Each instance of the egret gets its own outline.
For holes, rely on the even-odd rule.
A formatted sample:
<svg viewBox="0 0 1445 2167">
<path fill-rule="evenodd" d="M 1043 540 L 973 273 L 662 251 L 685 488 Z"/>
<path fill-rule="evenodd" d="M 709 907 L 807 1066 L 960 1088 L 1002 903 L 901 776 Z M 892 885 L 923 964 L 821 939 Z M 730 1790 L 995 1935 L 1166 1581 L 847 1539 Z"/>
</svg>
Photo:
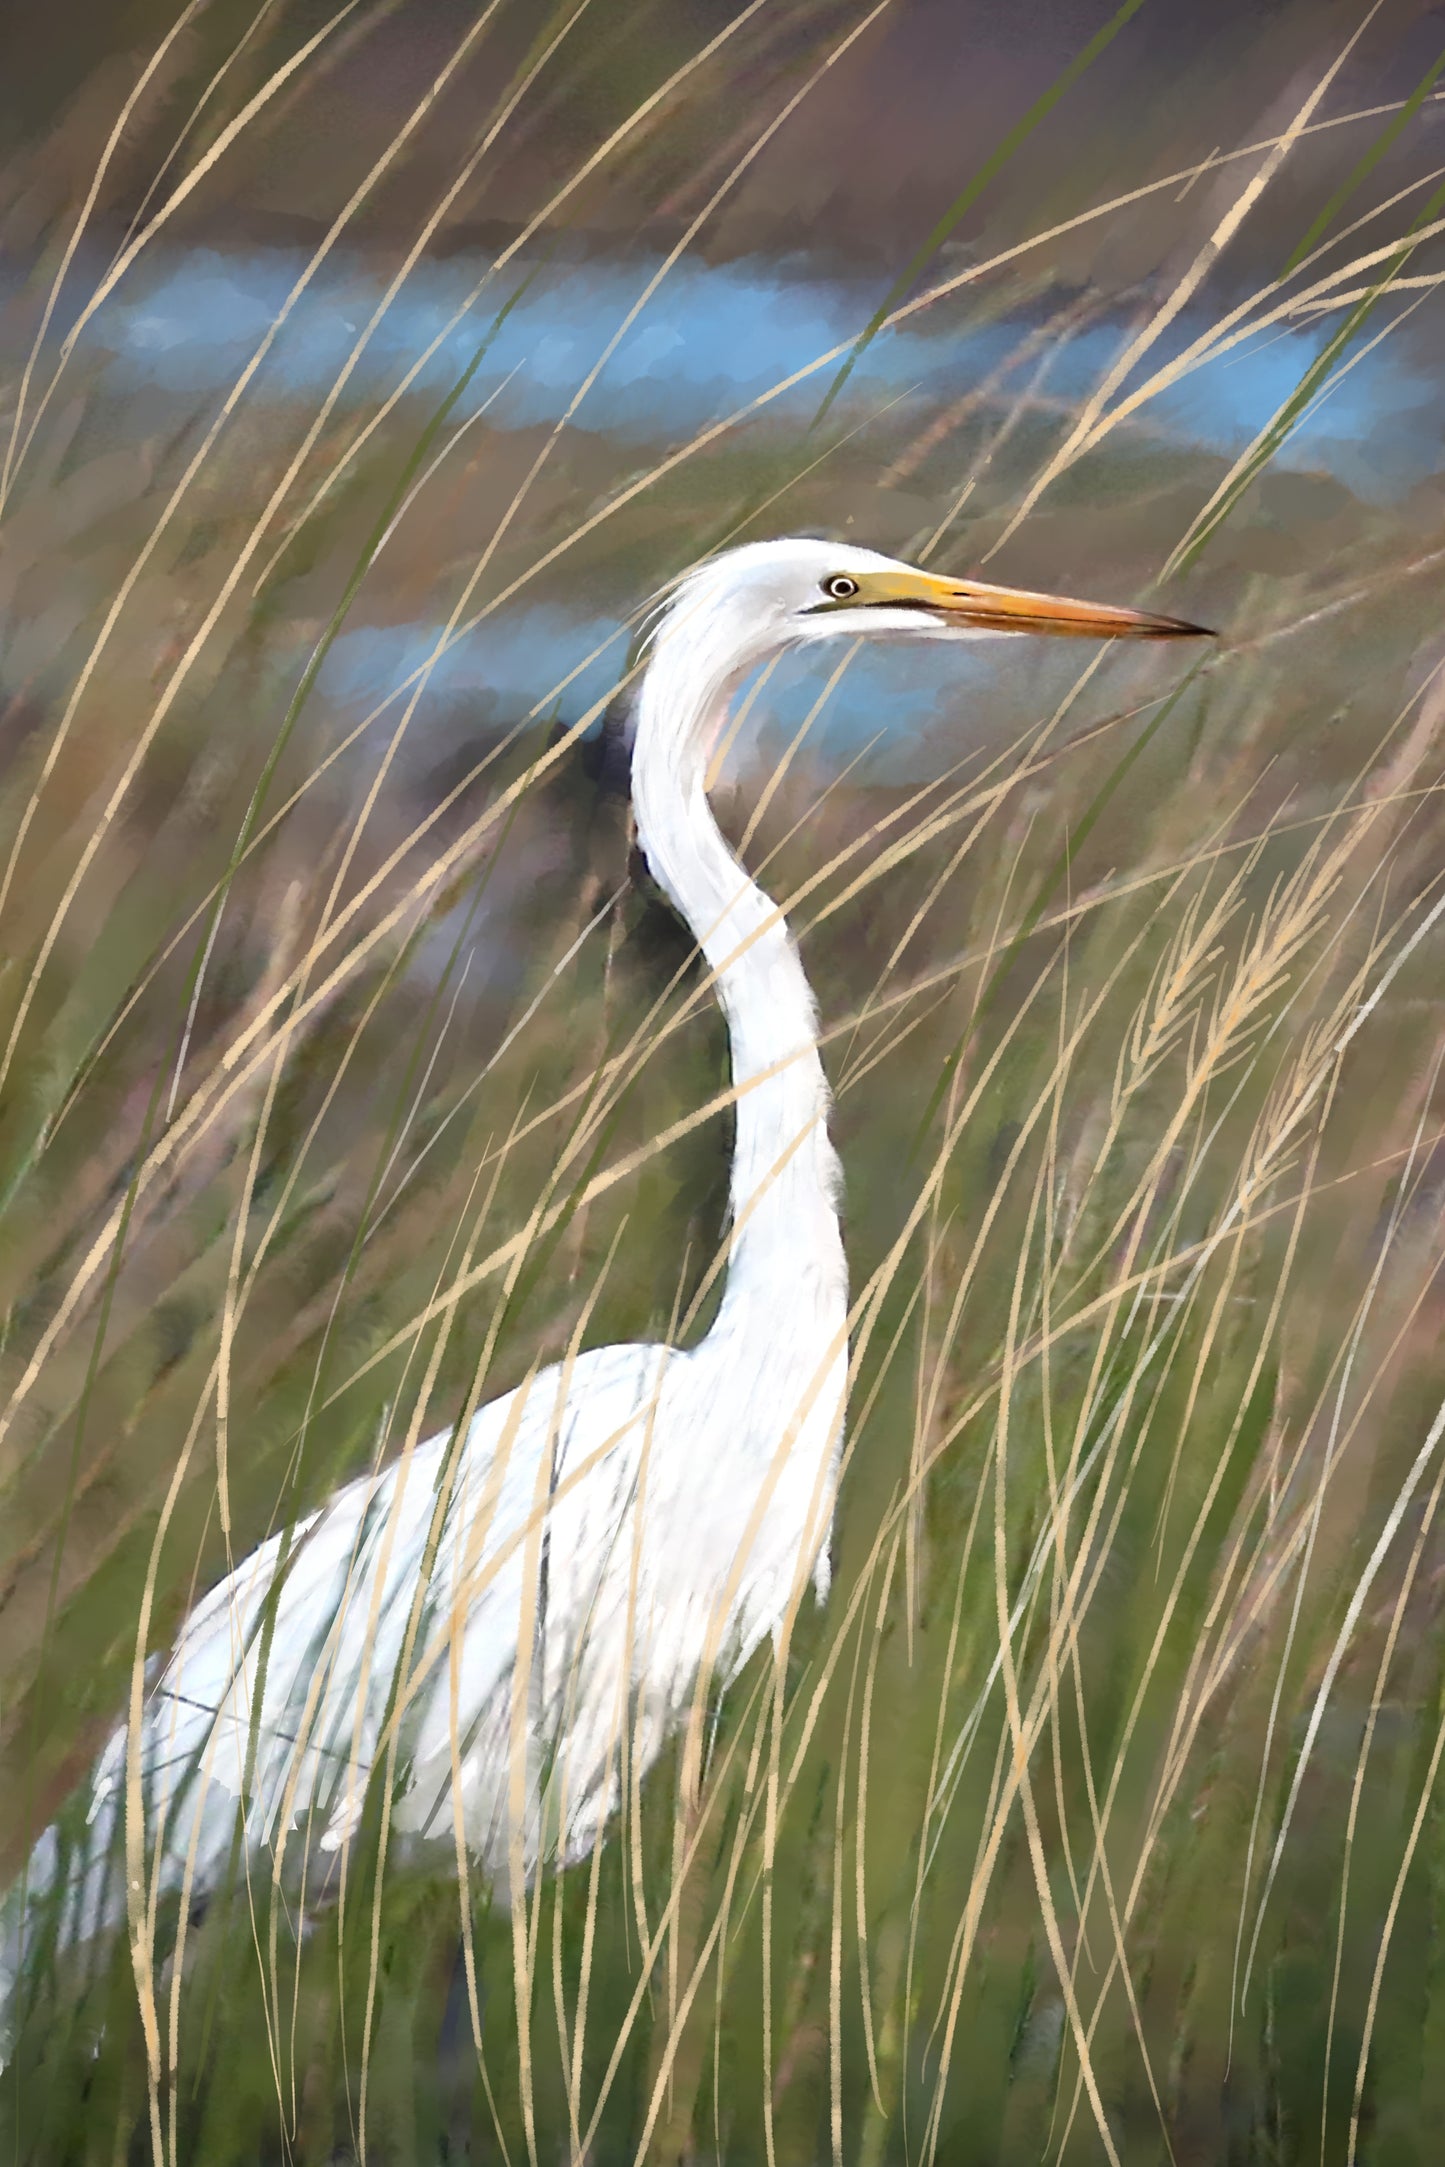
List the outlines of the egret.
<svg viewBox="0 0 1445 2167">
<path fill-rule="evenodd" d="M 238 1834 L 253 1853 L 337 1854 L 354 1836 L 373 1770 L 388 1770 L 393 1831 L 463 1841 L 504 1903 L 549 1859 L 566 1864 L 589 1852 L 624 1794 L 709 1682 L 727 1683 L 812 1586 L 825 1598 L 848 1369 L 848 1284 L 814 997 L 782 912 L 745 873 L 717 827 L 705 795 L 710 760 L 739 680 L 782 648 L 844 638 L 952 639 L 1033 633 L 1092 639 L 1193 637 L 1204 629 L 1172 618 L 927 573 L 868 550 L 809 538 L 738 546 L 679 577 L 653 621 L 634 718 L 631 788 L 639 844 L 652 876 L 701 949 L 726 1022 L 736 1106 L 725 1285 L 714 1323 L 696 1346 L 600 1346 L 538 1373 L 475 1414 L 459 1446 L 451 1431 L 350 1482 L 305 1521 L 263 1543 L 194 1608 L 146 1698 L 136 1744 L 117 1728 L 91 1777 L 86 1842 L 79 1857 L 48 1830 L 30 1859 L 26 1912 L 70 1948 L 125 1918 L 121 1854 L 128 1782 L 144 1813 L 149 1871 L 161 1889 L 213 1890 Z M 0 1991 L 19 1958 L 14 1905 L 0 1948 Z"/>
</svg>

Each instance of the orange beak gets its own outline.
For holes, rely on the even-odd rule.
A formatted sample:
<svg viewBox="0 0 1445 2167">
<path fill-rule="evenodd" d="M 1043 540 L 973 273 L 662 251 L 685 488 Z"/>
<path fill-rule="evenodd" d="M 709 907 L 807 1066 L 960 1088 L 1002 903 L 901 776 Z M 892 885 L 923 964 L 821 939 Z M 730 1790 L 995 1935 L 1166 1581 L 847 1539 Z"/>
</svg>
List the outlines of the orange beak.
<svg viewBox="0 0 1445 2167">
<path fill-rule="evenodd" d="M 1092 639 L 1170 639 L 1215 636 L 1208 628 L 1174 617 L 995 585 L 976 580 L 946 578 L 919 572 L 865 574 L 858 577 L 856 596 L 832 606 L 853 609 L 873 607 L 916 610 L 963 629 L 1002 633 L 1022 633 Z"/>
</svg>

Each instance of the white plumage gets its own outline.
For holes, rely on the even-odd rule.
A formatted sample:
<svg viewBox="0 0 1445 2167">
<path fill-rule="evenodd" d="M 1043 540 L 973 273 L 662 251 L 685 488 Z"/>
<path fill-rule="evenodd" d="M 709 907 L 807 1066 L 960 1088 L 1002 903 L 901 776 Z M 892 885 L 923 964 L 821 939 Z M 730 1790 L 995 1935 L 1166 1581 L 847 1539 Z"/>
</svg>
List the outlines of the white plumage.
<svg viewBox="0 0 1445 2167">
<path fill-rule="evenodd" d="M 847 1284 L 814 1005 L 797 951 L 778 910 L 738 866 L 707 808 L 706 769 L 737 680 L 783 644 L 838 635 L 949 636 L 1029 629 L 1109 636 L 1195 631 L 1174 621 L 934 577 L 858 548 L 794 539 L 733 550 L 682 579 L 657 624 L 636 714 L 631 783 L 640 843 L 655 878 L 699 941 L 726 1018 L 737 1097 L 727 1284 L 716 1322 L 693 1350 L 642 1344 L 598 1349 L 546 1371 L 476 1414 L 459 1451 L 445 1434 L 345 1488 L 293 1533 L 279 1584 L 282 1536 L 259 1547 L 192 1612 L 146 1702 L 139 1746 L 148 1868 L 162 1887 L 212 1888 L 232 1851 L 239 1810 L 248 1847 L 306 1857 L 309 1880 L 352 1836 L 371 1772 L 392 1752 L 394 1831 L 463 1836 L 504 1898 L 547 1856 L 574 1859 L 592 1846 L 629 1781 L 651 1761 L 701 1685 L 728 1678 L 766 1636 L 777 1635 L 810 1576 L 824 1595 L 847 1376 Z M 126 1916 L 120 1859 L 128 1746 L 122 1726 L 101 1755 L 92 1782 L 86 1856 L 64 1860 L 50 1831 L 31 1857 L 28 1908 L 60 1901 L 60 1943 L 83 1942 Z M 12 1897 L 0 1947 L 0 2000 L 21 1961 L 23 1922 Z"/>
</svg>

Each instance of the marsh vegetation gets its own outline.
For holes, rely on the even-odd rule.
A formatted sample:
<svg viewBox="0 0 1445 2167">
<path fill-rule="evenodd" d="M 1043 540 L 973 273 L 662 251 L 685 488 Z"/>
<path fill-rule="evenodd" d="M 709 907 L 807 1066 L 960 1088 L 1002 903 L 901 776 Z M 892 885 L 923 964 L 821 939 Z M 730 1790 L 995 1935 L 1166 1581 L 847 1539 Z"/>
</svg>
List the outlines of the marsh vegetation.
<svg viewBox="0 0 1445 2167">
<path fill-rule="evenodd" d="M 630 864 L 626 804 L 590 754 L 648 595 L 731 537 L 827 531 L 950 569 L 1179 611 L 1222 628 L 1210 658 L 1000 644 L 968 666 L 878 654 L 754 687 L 715 802 L 748 864 L 790 912 L 823 1012 L 855 1303 L 851 1425 L 829 1603 L 799 1610 L 783 1666 L 759 1654 L 720 1706 L 702 1772 L 663 1759 L 591 1862 L 502 1912 L 451 1855 L 389 1854 L 378 1809 L 315 1901 L 252 1857 L 204 1907 L 151 1899 L 142 1841 L 127 1937 L 66 1956 L 32 1938 L 0 2113 L 16 2161 L 453 2160 L 1431 2162 L 1445 2101 L 1443 1208 L 1445 1192 L 1441 383 L 1440 63 L 1409 12 L 1288 11 L 1188 54 L 1155 109 L 1126 70 L 1149 9 L 1069 26 L 918 209 L 891 59 L 939 13 L 824 0 L 718 7 L 240 7 L 136 11 L 49 68 L 54 112 L 10 146 L 0 451 L 0 1874 L 10 1883 L 47 1824 L 82 1842 L 76 1784 L 198 1591 L 337 1486 L 568 1347 L 665 1335 L 708 1278 L 726 1199 L 726 1047 L 701 968 Z M 810 204 L 800 179 L 824 139 L 858 126 L 876 67 L 878 226 Z"/>
</svg>

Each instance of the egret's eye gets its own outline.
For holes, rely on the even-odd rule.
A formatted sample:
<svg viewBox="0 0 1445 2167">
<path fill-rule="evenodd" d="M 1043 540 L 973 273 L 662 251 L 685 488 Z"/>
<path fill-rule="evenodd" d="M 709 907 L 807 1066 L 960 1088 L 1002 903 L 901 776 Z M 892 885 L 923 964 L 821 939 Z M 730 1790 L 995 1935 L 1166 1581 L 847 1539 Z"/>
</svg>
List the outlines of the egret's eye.
<svg viewBox="0 0 1445 2167">
<path fill-rule="evenodd" d="M 836 574 L 823 581 L 823 593 L 834 601 L 845 601 L 856 595 L 859 591 L 857 579 L 845 574 Z"/>
</svg>

